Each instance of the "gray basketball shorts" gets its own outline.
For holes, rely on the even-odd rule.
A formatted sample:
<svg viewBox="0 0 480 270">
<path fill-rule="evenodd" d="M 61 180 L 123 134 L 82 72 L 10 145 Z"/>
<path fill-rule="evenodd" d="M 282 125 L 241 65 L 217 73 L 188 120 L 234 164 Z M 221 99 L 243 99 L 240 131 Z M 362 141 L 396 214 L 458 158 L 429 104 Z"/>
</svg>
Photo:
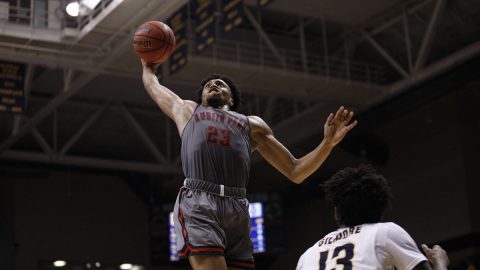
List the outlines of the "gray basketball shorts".
<svg viewBox="0 0 480 270">
<path fill-rule="evenodd" d="M 193 189 L 182 187 L 177 197 L 174 209 L 174 223 L 177 236 L 177 241 L 178 253 L 180 258 L 187 258 L 188 256 L 203 255 L 224 256 L 228 266 L 243 269 L 255 269 L 253 257 L 253 247 L 250 237 L 250 221 L 248 209 L 248 201 L 246 198 L 232 197 L 223 197 L 212 193 L 197 189 Z"/>
</svg>

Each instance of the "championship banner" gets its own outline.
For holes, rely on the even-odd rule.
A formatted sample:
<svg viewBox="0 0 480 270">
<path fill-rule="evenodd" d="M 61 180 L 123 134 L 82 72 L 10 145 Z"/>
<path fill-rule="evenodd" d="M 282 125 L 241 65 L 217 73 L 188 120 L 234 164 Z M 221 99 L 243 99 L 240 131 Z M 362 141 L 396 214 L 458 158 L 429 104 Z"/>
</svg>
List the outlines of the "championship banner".
<svg viewBox="0 0 480 270">
<path fill-rule="evenodd" d="M 221 10 L 224 15 L 222 19 L 222 27 L 224 32 L 229 32 L 242 23 L 243 19 L 243 4 L 242 0 L 222 0 L 222 5 Z"/>
<path fill-rule="evenodd" d="M 196 40 L 196 51 L 200 52 L 210 46 L 215 40 L 215 15 L 214 17 L 215 9 L 215 0 L 193 0 L 193 10 L 194 20 L 195 24 L 194 29 Z"/>
<path fill-rule="evenodd" d="M 0 112 L 8 112 L 18 114 L 24 113 L 24 92 L 26 69 L 26 64 L 12 62 L 0 61 Z"/>
<path fill-rule="evenodd" d="M 274 1 L 272 0 L 257 0 L 257 5 L 260 9 L 264 8 L 270 4 L 270 3 Z"/>
<path fill-rule="evenodd" d="M 167 24 L 169 25 L 173 32 L 175 36 L 176 43 L 176 47 L 174 51 L 170 57 L 169 66 L 169 73 L 173 74 L 177 72 L 187 64 L 187 52 L 188 54 L 187 45 L 187 22 L 188 16 L 187 9 L 187 5 L 186 5 L 175 13 L 167 20 Z"/>
</svg>

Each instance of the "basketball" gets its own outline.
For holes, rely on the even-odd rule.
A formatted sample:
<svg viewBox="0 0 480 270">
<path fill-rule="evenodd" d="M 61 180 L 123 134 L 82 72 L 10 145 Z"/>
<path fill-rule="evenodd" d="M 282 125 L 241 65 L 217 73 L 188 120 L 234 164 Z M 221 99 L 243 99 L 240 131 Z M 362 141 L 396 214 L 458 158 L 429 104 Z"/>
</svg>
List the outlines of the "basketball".
<svg viewBox="0 0 480 270">
<path fill-rule="evenodd" d="M 133 46 L 136 53 L 144 60 L 151 63 L 161 63 L 167 60 L 175 48 L 175 36 L 169 26 L 159 21 L 150 21 L 141 25 L 136 31 L 134 35 Z"/>
</svg>

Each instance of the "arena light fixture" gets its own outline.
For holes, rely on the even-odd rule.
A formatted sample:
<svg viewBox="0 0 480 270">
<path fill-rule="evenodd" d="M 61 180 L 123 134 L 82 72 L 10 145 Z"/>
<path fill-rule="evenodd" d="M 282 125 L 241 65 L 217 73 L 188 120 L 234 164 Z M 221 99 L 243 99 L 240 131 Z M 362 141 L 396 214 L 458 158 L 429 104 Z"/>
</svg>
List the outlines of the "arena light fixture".
<svg viewBox="0 0 480 270">
<path fill-rule="evenodd" d="M 67 4 L 66 9 L 67 14 L 73 17 L 77 17 L 79 15 L 80 9 L 80 5 L 78 1 L 74 1 Z"/>
<path fill-rule="evenodd" d="M 82 5 L 91 10 L 92 10 L 102 1 L 100 0 L 82 0 L 84 1 L 79 1 L 81 5 Z"/>
<path fill-rule="evenodd" d="M 54 267 L 62 267 L 66 266 L 67 262 L 66 264 L 66 261 L 62 260 L 58 260 L 53 262 Z"/>
<path fill-rule="evenodd" d="M 131 269 L 133 265 L 129 263 L 125 263 L 120 265 L 120 269 L 125 270 L 129 270 Z"/>
<path fill-rule="evenodd" d="M 95 9 L 95 8 L 100 2 L 100 0 L 76 0 L 74 1 L 69 1 L 69 2 L 66 7 L 66 11 L 68 15 L 74 17 L 88 15 L 89 12 Z"/>
</svg>

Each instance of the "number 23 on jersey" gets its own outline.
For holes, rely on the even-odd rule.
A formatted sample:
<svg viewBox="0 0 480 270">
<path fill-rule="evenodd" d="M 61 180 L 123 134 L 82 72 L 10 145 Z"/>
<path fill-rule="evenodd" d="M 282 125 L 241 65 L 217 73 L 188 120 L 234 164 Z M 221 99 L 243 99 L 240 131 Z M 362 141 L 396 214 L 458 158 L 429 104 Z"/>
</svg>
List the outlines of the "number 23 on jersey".
<svg viewBox="0 0 480 270">
<path fill-rule="evenodd" d="M 231 132 L 227 129 L 218 128 L 213 126 L 208 126 L 208 128 L 206 138 L 206 142 L 222 146 L 230 146 L 230 144 Z"/>
</svg>

